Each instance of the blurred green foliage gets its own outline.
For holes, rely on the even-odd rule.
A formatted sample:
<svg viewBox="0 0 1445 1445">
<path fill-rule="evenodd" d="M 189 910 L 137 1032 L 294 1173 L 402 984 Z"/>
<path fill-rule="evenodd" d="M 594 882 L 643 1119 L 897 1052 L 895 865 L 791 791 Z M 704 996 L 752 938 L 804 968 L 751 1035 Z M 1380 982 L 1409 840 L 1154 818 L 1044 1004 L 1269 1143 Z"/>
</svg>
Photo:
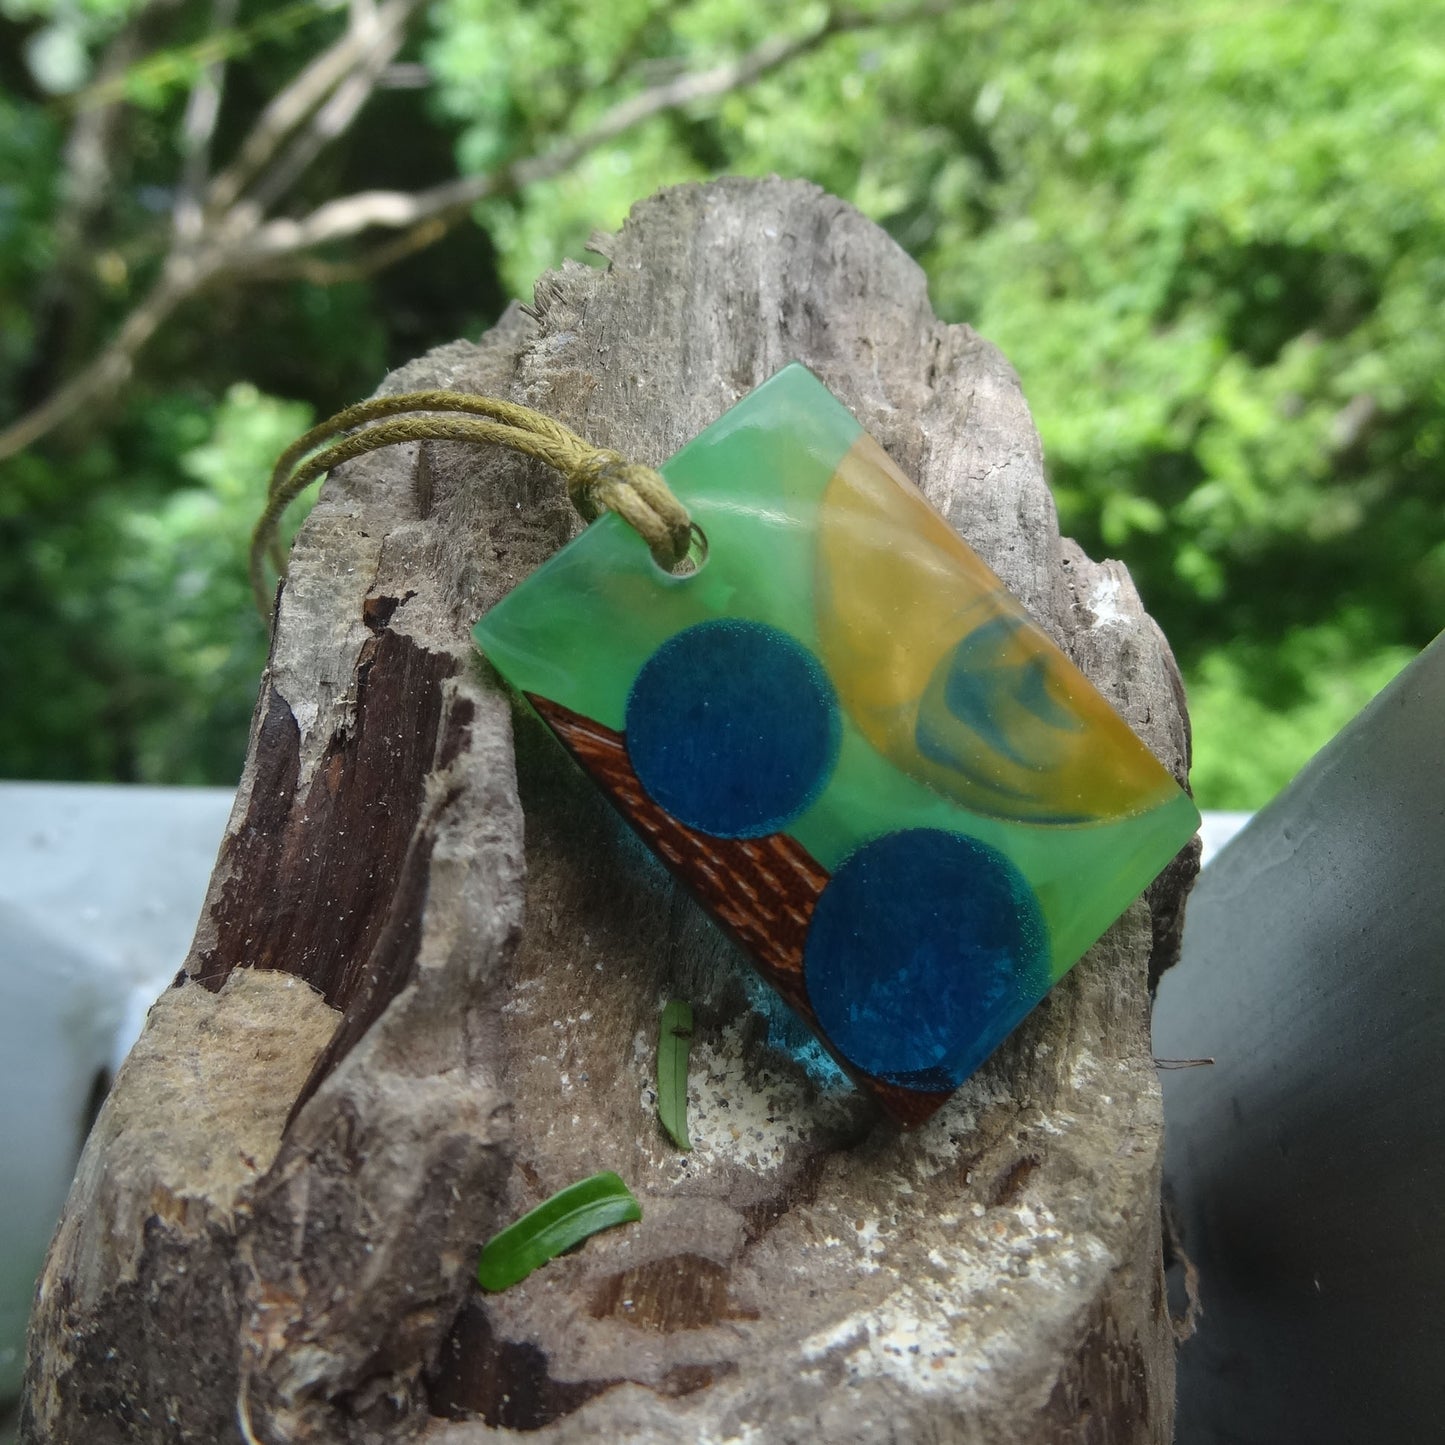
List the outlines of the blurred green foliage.
<svg viewBox="0 0 1445 1445">
<path fill-rule="evenodd" d="M 931 18 L 849 31 L 725 98 L 643 121 L 551 179 L 486 202 L 439 244 L 363 282 L 256 281 L 193 301 L 153 343 L 121 398 L 33 447 L 0 476 L 0 774 L 227 782 L 238 774 L 264 641 L 243 592 L 241 555 L 272 452 L 308 419 L 371 391 L 387 368 L 437 342 L 480 332 L 506 301 L 660 185 L 727 172 L 800 174 L 853 201 L 920 260 L 941 315 L 970 323 L 1011 357 L 1040 426 L 1063 525 L 1093 554 L 1123 557 L 1181 659 L 1194 711 L 1197 795 L 1206 807 L 1258 807 L 1438 629 L 1445 593 L 1445 131 L 1445 12 L 1412 0 L 1039 1 L 956 5 Z M 141 7 L 136 0 L 0 0 L 0 133 L 0 415 L 34 404 L 97 348 L 152 274 L 177 174 L 179 121 L 196 68 L 218 53 L 205 6 Z M 736 0 L 434 0 L 403 57 L 431 77 L 425 88 L 381 90 L 307 178 L 297 205 L 378 186 L 411 188 L 535 155 L 583 133 L 621 98 L 824 23 L 825 6 L 760 6 Z M 268 6 L 252 0 L 218 42 L 231 60 L 215 148 L 224 156 L 262 102 L 344 24 L 331 5 Z M 48 90 L 84 92 L 108 43 L 140 11 L 145 47 L 126 71 L 124 126 L 105 203 L 65 252 L 66 145 L 79 109 Z"/>
</svg>

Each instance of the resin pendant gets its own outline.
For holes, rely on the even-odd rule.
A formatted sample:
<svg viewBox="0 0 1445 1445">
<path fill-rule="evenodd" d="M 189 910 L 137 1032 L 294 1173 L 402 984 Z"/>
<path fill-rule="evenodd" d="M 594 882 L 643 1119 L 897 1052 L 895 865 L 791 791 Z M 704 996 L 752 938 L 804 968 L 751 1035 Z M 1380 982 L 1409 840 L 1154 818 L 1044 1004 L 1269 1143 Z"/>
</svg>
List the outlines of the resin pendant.
<svg viewBox="0 0 1445 1445">
<path fill-rule="evenodd" d="M 707 539 L 706 560 L 689 576 L 664 573 L 622 520 L 606 514 L 494 607 L 475 628 L 476 643 L 506 679 L 521 692 L 652 849 L 750 954 L 759 970 L 851 1074 L 905 1124 L 924 1120 L 994 1049 L 1190 838 L 1199 823 L 1194 805 L 1135 735 L 837 400 L 801 365 L 790 366 L 745 398 L 660 469 Z"/>
</svg>

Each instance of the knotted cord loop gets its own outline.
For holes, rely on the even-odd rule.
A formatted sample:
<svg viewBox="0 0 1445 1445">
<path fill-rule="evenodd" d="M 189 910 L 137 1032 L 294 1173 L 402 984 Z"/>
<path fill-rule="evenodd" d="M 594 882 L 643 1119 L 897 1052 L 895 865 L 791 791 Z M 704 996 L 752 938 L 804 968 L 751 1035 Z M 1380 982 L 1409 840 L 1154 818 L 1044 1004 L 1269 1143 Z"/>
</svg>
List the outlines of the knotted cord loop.
<svg viewBox="0 0 1445 1445">
<path fill-rule="evenodd" d="M 691 524 L 690 516 L 654 468 L 631 462 L 611 449 L 596 449 L 576 466 L 568 478 L 578 510 L 589 519 L 603 509 L 616 512 L 647 540 L 661 566 L 675 566 L 687 549 Z M 671 561 L 664 564 L 652 539 L 656 536 L 664 537 Z"/>
<path fill-rule="evenodd" d="M 252 536 L 249 567 L 252 590 L 263 618 L 271 614 L 263 567 L 268 553 L 277 572 L 284 576 L 285 562 L 277 544 L 277 529 L 286 507 L 313 481 L 336 466 L 382 447 L 413 441 L 448 440 L 501 446 L 547 462 L 564 476 L 573 505 L 590 522 L 602 509 L 615 512 L 642 536 L 659 566 L 672 571 L 687 555 L 692 536 L 691 518 L 656 469 L 629 461 L 614 450 L 594 446 L 553 419 L 516 403 L 455 392 L 421 391 L 376 398 L 353 405 L 300 436 L 278 459 L 270 480 L 266 504 Z"/>
</svg>

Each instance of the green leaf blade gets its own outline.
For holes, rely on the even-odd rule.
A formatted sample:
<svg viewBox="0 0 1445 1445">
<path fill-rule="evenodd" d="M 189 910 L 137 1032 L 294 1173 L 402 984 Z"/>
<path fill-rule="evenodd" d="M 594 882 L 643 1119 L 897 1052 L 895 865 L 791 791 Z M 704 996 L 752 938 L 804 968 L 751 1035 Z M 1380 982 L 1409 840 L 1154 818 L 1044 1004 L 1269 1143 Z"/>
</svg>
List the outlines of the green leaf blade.
<svg viewBox="0 0 1445 1445">
<path fill-rule="evenodd" d="M 483 1249 L 477 1269 L 478 1283 L 489 1292 L 502 1291 L 521 1281 L 539 1266 L 602 1230 L 642 1219 L 642 1207 L 618 1175 L 605 1170 L 562 1189 L 495 1236 Z"/>
<path fill-rule="evenodd" d="M 690 1047 L 694 1017 L 689 1003 L 671 1000 L 664 1008 L 661 1019 L 657 1063 L 658 1109 L 662 1125 L 679 1149 L 692 1150 L 687 1125 L 687 1084 Z"/>
</svg>

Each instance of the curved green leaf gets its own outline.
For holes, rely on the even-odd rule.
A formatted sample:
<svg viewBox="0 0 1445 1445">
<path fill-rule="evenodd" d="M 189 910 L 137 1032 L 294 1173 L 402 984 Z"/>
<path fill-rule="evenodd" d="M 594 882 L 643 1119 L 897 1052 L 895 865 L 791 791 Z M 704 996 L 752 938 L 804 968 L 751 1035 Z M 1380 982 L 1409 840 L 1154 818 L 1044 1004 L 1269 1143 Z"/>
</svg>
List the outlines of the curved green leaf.
<svg viewBox="0 0 1445 1445">
<path fill-rule="evenodd" d="M 617 1174 L 603 1171 L 564 1188 L 494 1237 L 483 1249 L 476 1274 L 483 1289 L 494 1292 L 503 1290 L 525 1278 L 537 1267 L 603 1229 L 642 1219 L 641 1206 Z"/>
<path fill-rule="evenodd" d="M 673 1001 L 666 1004 L 661 1019 L 657 1063 L 658 1109 L 663 1126 L 679 1149 L 691 1150 L 687 1126 L 687 1077 L 693 1018 L 691 1006 L 687 1002 Z"/>
</svg>

